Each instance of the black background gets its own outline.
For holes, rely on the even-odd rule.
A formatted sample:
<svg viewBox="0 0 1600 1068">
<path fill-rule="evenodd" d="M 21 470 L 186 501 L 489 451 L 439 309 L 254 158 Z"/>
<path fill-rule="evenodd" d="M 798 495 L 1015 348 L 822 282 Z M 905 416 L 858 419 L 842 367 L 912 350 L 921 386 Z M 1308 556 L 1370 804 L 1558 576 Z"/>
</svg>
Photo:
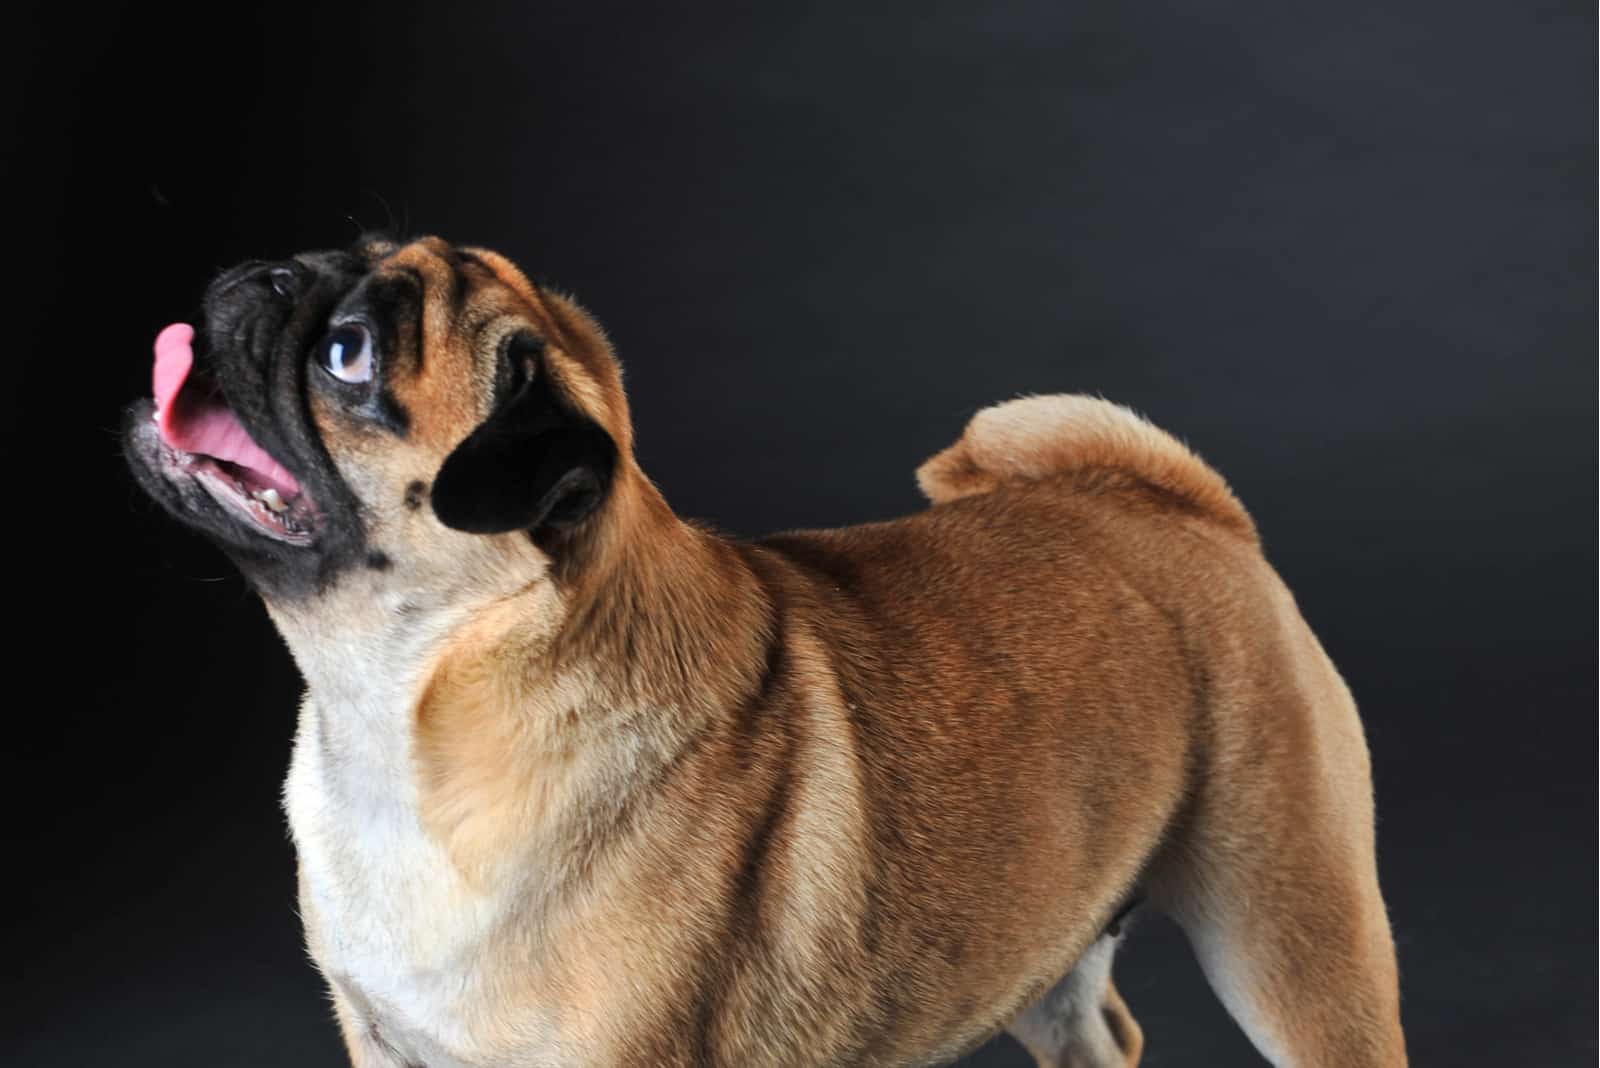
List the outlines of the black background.
<svg viewBox="0 0 1600 1068">
<path fill-rule="evenodd" d="M 1037 3 L 627 6 L 388 4 L 370 11 L 231 5 L 163 12 L 56 4 L 13 10 L 5 41 L 7 299 L 8 617 L 23 633 L 6 675 L 10 959 L 0 1061 L 29 1065 L 337 1065 L 342 1056 L 293 914 L 292 855 L 277 803 L 297 703 L 298 677 L 263 612 L 215 549 L 164 521 L 131 486 L 114 439 L 119 407 L 148 389 L 150 339 L 165 322 L 191 316 L 208 275 L 236 259 L 344 244 L 363 228 L 394 227 L 492 246 L 581 297 L 610 329 L 627 369 L 642 462 L 679 510 L 739 533 L 870 520 L 919 507 L 910 474 L 981 406 L 1022 392 L 1092 391 L 1131 405 L 1183 436 L 1228 476 L 1260 522 L 1267 549 L 1361 701 L 1376 765 L 1382 874 L 1400 948 L 1408 1039 L 1417 1065 L 1591 1065 L 1596 1057 L 1596 632 L 1595 29 L 1593 4 L 1438 2 L 1344 4 Z M 1144 918 L 1119 962 L 1119 982 L 1148 1033 L 1150 1065 L 1256 1064 L 1170 926 Z M 968 1063 L 1022 1065 L 1017 1048 L 997 1040 Z"/>
</svg>

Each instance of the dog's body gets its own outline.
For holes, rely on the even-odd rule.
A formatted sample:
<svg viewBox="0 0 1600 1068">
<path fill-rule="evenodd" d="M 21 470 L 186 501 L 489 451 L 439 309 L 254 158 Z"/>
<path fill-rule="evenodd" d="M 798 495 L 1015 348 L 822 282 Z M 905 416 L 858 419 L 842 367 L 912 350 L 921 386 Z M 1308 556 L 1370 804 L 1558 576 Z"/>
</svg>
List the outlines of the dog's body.
<svg viewBox="0 0 1600 1068">
<path fill-rule="evenodd" d="M 677 519 L 633 463 L 625 402 L 603 337 L 573 305 L 530 286 L 500 258 L 430 242 L 363 249 L 354 265 L 296 262 L 328 285 L 324 321 L 376 304 L 372 278 L 418 277 L 414 322 L 391 332 L 379 392 L 299 385 L 336 482 L 292 430 L 254 426 L 314 500 L 298 513 L 323 548 L 313 569 L 271 547 L 235 546 L 309 682 L 285 798 L 301 862 L 301 906 L 313 955 L 327 976 L 357 1066 L 912 1065 L 946 1061 L 1005 1026 L 1046 1066 L 1135 1064 L 1143 1038 L 1109 980 L 1113 919 L 1138 894 L 1171 913 L 1187 931 L 1217 992 L 1265 1055 L 1282 1065 L 1403 1065 L 1393 953 L 1375 874 L 1367 755 L 1351 698 L 1258 548 L 1252 524 L 1219 477 L 1171 439 L 1120 408 L 1081 398 L 1033 398 L 986 411 L 918 476 L 934 507 L 898 521 L 738 544 Z M 520 379 L 504 377 L 506 318 L 537 334 L 541 347 Z M 493 485 L 533 443 L 540 459 L 507 488 Z M 159 452 L 150 429 L 134 427 L 132 451 Z M 303 365 L 306 330 L 282 326 Z M 502 516 L 528 482 L 533 503 Z M 351 495 L 343 542 L 330 530 Z"/>
</svg>

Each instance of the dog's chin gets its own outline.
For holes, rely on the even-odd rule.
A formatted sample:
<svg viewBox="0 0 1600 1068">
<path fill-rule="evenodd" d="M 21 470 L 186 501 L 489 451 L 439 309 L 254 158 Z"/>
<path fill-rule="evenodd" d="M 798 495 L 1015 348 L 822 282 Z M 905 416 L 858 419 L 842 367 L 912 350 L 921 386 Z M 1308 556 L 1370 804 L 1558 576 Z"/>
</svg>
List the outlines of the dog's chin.
<svg viewBox="0 0 1600 1068">
<path fill-rule="evenodd" d="M 184 387 L 184 396 L 165 396 L 165 413 L 152 398 L 138 401 L 125 412 L 123 448 L 137 483 L 175 519 L 220 546 L 256 590 L 269 600 L 283 601 L 315 594 L 352 560 L 360 559 L 361 534 L 340 486 L 309 463 L 291 459 L 287 464 L 258 446 L 248 424 L 227 406 L 220 391 L 202 372 Z"/>
<path fill-rule="evenodd" d="M 322 508 L 311 490 L 302 487 L 292 499 L 258 471 L 236 463 L 172 446 L 161 434 L 153 402 L 144 399 L 126 412 L 123 436 L 124 451 L 138 484 L 174 518 L 221 548 L 255 590 L 269 602 L 284 603 L 314 597 L 363 556 L 359 524 L 347 517 L 334 490 L 327 490 L 336 505 L 331 509 Z"/>
<path fill-rule="evenodd" d="M 154 402 L 144 399 L 127 412 L 124 430 L 125 450 L 134 473 L 143 488 L 180 521 L 228 547 L 255 553 L 276 555 L 314 551 L 326 521 L 309 492 L 269 471 L 200 451 L 188 451 L 163 439 Z"/>
</svg>

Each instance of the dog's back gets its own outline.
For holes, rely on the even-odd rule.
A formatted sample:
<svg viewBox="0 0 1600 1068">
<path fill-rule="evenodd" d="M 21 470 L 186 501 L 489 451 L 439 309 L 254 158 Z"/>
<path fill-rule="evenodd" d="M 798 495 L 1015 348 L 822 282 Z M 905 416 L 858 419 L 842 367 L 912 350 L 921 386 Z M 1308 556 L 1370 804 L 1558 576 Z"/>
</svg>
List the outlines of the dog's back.
<svg viewBox="0 0 1600 1068">
<path fill-rule="evenodd" d="M 849 712 L 850 736 L 835 739 L 859 761 L 868 856 L 879 859 L 867 897 L 878 944 L 860 960 L 895 993 L 891 1013 L 910 1032 L 951 1019 L 950 997 L 1003 1021 L 1079 960 L 1129 895 L 1146 891 L 1185 922 L 1223 997 L 1263 1050 L 1290 1049 L 1305 1008 L 1272 1007 L 1276 977 L 1289 966 L 1325 971 L 1328 996 L 1368 1003 L 1376 1021 L 1393 989 L 1386 927 L 1371 865 L 1371 805 L 1366 753 L 1352 701 L 1282 584 L 1261 555 L 1254 525 L 1219 475 L 1173 439 L 1123 408 L 1085 397 L 1035 397 L 980 412 L 961 439 L 917 472 L 934 508 L 908 518 L 838 530 L 778 535 L 751 556 L 780 607 L 782 633 L 828 633 L 828 673 Z M 1242 953 L 1217 888 L 1226 885 L 1269 918 L 1285 896 L 1279 882 L 1313 874 L 1322 885 L 1293 891 L 1322 901 L 1309 912 L 1287 908 L 1277 922 L 1285 932 L 1313 927 L 1363 958 L 1349 967 L 1285 956 L 1278 942 Z M 1350 993 L 1387 969 L 1390 987 Z M 1371 1031 L 1329 1048 L 1357 1053 Z M 1246 960 L 1263 978 L 1241 981 Z"/>
</svg>

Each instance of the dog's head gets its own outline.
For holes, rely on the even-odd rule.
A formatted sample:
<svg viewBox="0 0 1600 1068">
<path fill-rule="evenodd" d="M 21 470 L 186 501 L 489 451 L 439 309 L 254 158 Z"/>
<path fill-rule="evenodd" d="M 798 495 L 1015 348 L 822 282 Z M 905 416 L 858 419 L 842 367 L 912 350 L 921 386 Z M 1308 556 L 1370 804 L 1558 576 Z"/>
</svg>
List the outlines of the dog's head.
<svg viewBox="0 0 1600 1068">
<path fill-rule="evenodd" d="M 603 524 L 618 473 L 631 462 L 629 421 L 618 367 L 598 326 L 569 300 L 533 285 L 502 256 L 429 238 L 402 245 L 366 239 L 347 251 L 306 253 L 281 262 L 250 262 L 225 272 L 208 288 L 200 329 L 174 324 L 157 339 L 153 399 L 137 403 L 128 416 L 125 447 L 140 483 L 175 516 L 222 545 L 269 602 L 315 596 L 351 572 L 424 571 L 435 583 L 461 574 L 469 558 L 487 551 L 545 566 L 581 549 Z"/>
</svg>

